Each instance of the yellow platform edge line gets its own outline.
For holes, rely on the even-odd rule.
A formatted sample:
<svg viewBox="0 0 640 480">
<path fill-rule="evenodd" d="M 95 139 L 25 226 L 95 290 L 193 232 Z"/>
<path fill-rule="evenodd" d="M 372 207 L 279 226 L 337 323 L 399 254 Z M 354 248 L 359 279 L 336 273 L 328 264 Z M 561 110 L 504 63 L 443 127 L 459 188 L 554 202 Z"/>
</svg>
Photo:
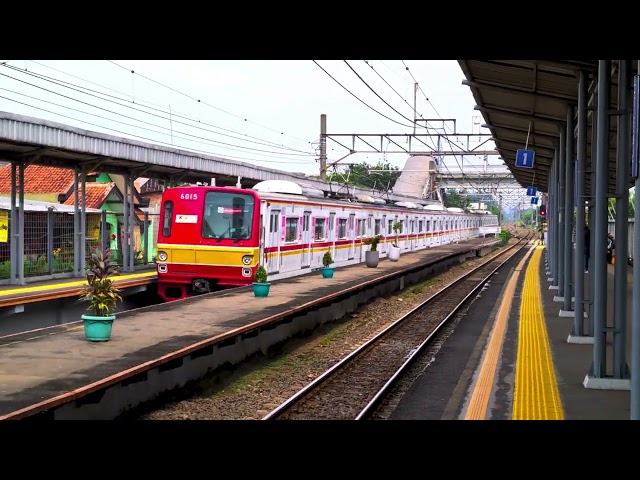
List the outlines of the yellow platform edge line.
<svg viewBox="0 0 640 480">
<path fill-rule="evenodd" d="M 485 352 L 477 379 L 470 398 L 464 418 L 466 420 L 485 420 L 486 418 L 489 401 L 493 388 L 502 346 L 517 282 L 524 265 L 536 247 L 530 249 L 517 266 L 508 282 L 504 292 L 487 347 Z"/>
<path fill-rule="evenodd" d="M 58 289 L 70 287 L 81 286 L 86 285 L 86 280 L 78 280 L 69 282 L 27 287 L 22 287 L 1 291 L 0 292 L 0 297 L 10 295 L 40 291 Z M 113 281 L 116 283 L 120 281 L 132 279 L 156 276 L 158 271 L 153 271 L 115 276 Z"/>
<path fill-rule="evenodd" d="M 541 256 L 544 247 L 538 245 L 526 272 L 521 304 L 516 366 L 515 384 L 513 401 L 512 418 L 516 420 L 564 420 L 564 414 L 559 392 L 543 310 L 539 270 Z"/>
</svg>

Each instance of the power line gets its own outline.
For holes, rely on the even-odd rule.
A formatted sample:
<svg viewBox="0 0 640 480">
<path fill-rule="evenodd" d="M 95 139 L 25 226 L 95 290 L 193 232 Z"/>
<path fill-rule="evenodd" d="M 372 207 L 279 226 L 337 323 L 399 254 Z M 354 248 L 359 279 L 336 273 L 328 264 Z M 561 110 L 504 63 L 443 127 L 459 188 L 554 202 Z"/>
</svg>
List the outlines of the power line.
<svg viewBox="0 0 640 480">
<path fill-rule="evenodd" d="M 410 75 L 414 82 L 418 84 L 418 87 L 425 99 L 431 106 L 438 117 L 442 120 L 442 117 L 433 104 L 422 89 L 420 85 L 417 81 L 404 61 L 405 60 L 401 60 L 406 70 Z M 463 149 L 463 146 L 453 142 L 453 145 L 455 145 L 459 148 Z M 446 124 L 447 123 L 443 123 L 443 129 L 446 130 Z M 447 138 L 451 146 L 452 142 Z M 445 132 L 445 138 L 446 136 L 446 131 Z M 436 130 L 433 127 L 431 128 Z M 453 133 L 455 132 L 450 132 Z"/>
<path fill-rule="evenodd" d="M 159 115 L 136 108 L 130 105 L 124 104 L 80 90 L 78 88 L 123 101 L 128 103 L 128 100 L 112 95 L 101 92 L 68 82 L 41 74 L 40 73 L 23 71 L 22 69 L 8 65 L 4 66 L 20 73 L 28 75 L 83 94 L 92 97 L 137 111 L 146 114 L 165 119 L 171 118 L 173 122 L 181 124 L 218 135 L 240 140 L 245 142 L 274 147 L 302 153 L 301 154 L 313 156 L 313 154 L 265 140 L 211 124 L 204 122 L 196 121 L 199 123 L 247 137 L 261 140 L 260 142 L 248 140 L 244 138 L 217 132 L 203 127 L 182 122 L 173 119 L 173 117 L 182 118 L 193 121 L 193 118 L 178 114 L 175 112 L 168 112 L 164 110 L 133 103 L 141 107 L 166 114 L 166 116 Z M 10 77 L 22 82 L 27 83 L 27 82 Z"/>
<path fill-rule="evenodd" d="M 385 78 L 366 60 L 363 61 L 385 82 L 383 83 L 387 84 L 410 108 L 414 109 L 413 108 L 407 101 L 393 86 L 389 84 Z M 419 117 L 423 117 L 422 113 Z"/>
<path fill-rule="evenodd" d="M 167 133 L 135 125 L 103 116 L 77 109 L 71 107 L 28 95 L 21 92 L 16 92 L 12 90 L 0 87 L 0 89 L 8 92 L 24 96 L 28 98 L 50 104 L 61 108 L 65 108 L 69 110 L 114 122 L 124 125 L 164 135 Z M 172 137 L 206 145 L 212 145 L 212 141 L 208 141 L 206 139 L 188 134 L 158 125 L 145 122 L 153 126 L 166 130 L 172 131 Z M 183 137 L 179 135 L 173 135 L 174 132 L 179 133 L 197 138 L 201 138 L 203 141 L 195 140 Z M 300 161 L 295 162 L 279 162 L 277 163 L 308 164 Z M 263 155 L 269 157 L 283 159 L 280 157 L 269 155 Z M 228 149 L 237 151 L 238 149 L 227 147 Z"/>
<path fill-rule="evenodd" d="M 142 139 L 153 143 L 166 145 L 172 148 L 176 148 L 176 146 L 170 143 L 141 136 L 93 123 L 82 120 L 59 113 L 55 112 L 39 107 L 34 106 L 17 100 L 2 96 L 0 98 L 32 108 L 56 115 L 76 121 L 101 128 L 128 136 Z M 228 155 L 224 157 L 220 156 L 220 160 L 224 161 L 225 159 L 238 160 L 246 160 L 260 162 L 266 162 L 268 161 L 258 159 L 241 157 L 229 156 Z M 216 153 L 182 146 L 180 148 L 196 153 L 203 153 L 209 155 L 220 155 Z M 294 162 L 276 162 L 269 160 L 270 163 L 296 163 Z"/>
<path fill-rule="evenodd" d="M 145 124 L 160 128 L 166 128 L 153 123 L 138 119 L 124 114 L 100 107 L 48 89 L 2 73 L 0 73 L 3 76 L 45 91 L 83 104 L 101 110 L 133 120 Z M 253 151 L 268 153 L 275 153 L 279 155 L 289 155 L 302 156 L 302 155 L 315 156 L 312 154 L 304 154 L 294 153 L 276 152 L 268 150 L 258 149 L 208 139 L 195 135 L 189 134 L 185 132 L 175 131 L 178 133 L 205 140 L 209 142 Z M 126 124 L 138 128 L 145 128 L 132 125 Z M 89 114 L 91 113 L 79 111 L 82 113 Z M 177 123 L 185 124 L 182 122 L 176 122 Z M 107 119 L 113 121 L 118 121 L 111 119 Z"/>
<path fill-rule="evenodd" d="M 416 84 L 418 84 L 418 87 L 425 97 L 425 98 L 429 103 L 429 100 L 426 95 L 424 91 L 422 89 L 419 83 L 415 78 L 409 68 L 404 61 L 403 59 L 402 62 L 406 69 L 406 71 L 408 71 L 411 76 Z M 442 118 L 439 114 L 437 115 L 441 118 Z"/>
<path fill-rule="evenodd" d="M 122 92 L 103 85 L 83 78 L 69 73 L 45 64 L 33 60 L 29 60 L 32 62 L 37 64 L 41 66 L 55 71 L 82 81 L 122 95 L 128 96 L 129 95 Z M 159 107 L 163 106 L 140 98 L 139 101 L 145 103 Z M 79 88 L 85 88 L 87 87 L 79 86 Z M 87 90 L 94 91 L 92 90 L 87 88 Z M 102 92 L 96 92 L 102 94 Z M 136 103 L 134 100 L 132 103 Z M 52 78 L 51 76 L 47 78 Z M 39 74 L 43 76 L 45 75 Z M 59 80 L 63 82 L 63 80 Z"/>
<path fill-rule="evenodd" d="M 351 95 L 366 106 L 383 117 L 395 123 L 408 128 L 413 128 L 409 125 L 406 125 L 391 118 L 383 114 L 372 107 L 358 97 L 345 87 L 314 60 L 312 61 L 329 76 L 333 80 Z"/>
<path fill-rule="evenodd" d="M 415 119 L 413 120 L 410 119 L 401 113 L 392 106 L 377 93 L 353 68 L 345 59 L 344 61 L 347 65 L 360 80 L 379 98 L 388 106 L 405 119 L 412 123 L 416 124 Z"/>
<path fill-rule="evenodd" d="M 428 97 L 426 95 L 419 85 L 419 84 L 404 61 L 405 60 L 401 60 L 406 70 L 410 75 L 414 82 L 418 84 L 420 90 L 429 104 L 430 104 L 440 119 L 442 119 L 442 117 Z M 445 131 L 441 136 L 448 142 L 450 147 L 453 152 L 454 145 L 459 148 L 463 149 L 463 147 L 451 141 L 446 133 L 446 123 L 443 122 L 444 126 L 443 128 Z M 455 153 L 452 154 L 456 163 L 460 169 L 464 178 L 466 178 L 468 183 L 474 188 L 474 184 L 470 181 L 467 175 L 465 175 L 462 167 Z M 452 174 L 445 162 L 443 160 L 442 164 L 450 174 Z M 455 179 L 461 186 L 465 186 L 459 180 Z"/>
<path fill-rule="evenodd" d="M 363 61 L 391 88 L 409 107 L 413 109 L 413 108 L 407 101 L 394 87 L 390 85 L 384 77 L 366 60 Z M 418 113 L 421 118 L 424 118 L 422 114 L 417 112 L 417 110 L 416 109 L 416 113 Z M 433 141 L 430 137 L 426 140 L 433 142 Z M 435 145 L 431 145 L 431 149 L 432 148 L 436 149 Z M 398 75 L 395 71 L 391 71 L 397 75 Z M 384 65 L 384 62 L 380 62 L 383 63 Z M 388 65 L 387 68 L 389 69 Z M 424 127 L 427 128 L 429 127 Z"/>
<path fill-rule="evenodd" d="M 145 76 L 119 64 L 110 60 L 106 60 L 109 62 L 127 71 L 129 71 L 134 75 L 136 75 L 156 84 L 175 92 L 179 94 L 222 112 L 258 126 L 275 132 L 285 136 L 284 132 L 280 132 L 270 127 L 265 126 L 252 121 L 210 104 L 162 83 Z M 302 141 L 307 141 L 297 137 L 289 135 L 285 135 Z"/>
</svg>

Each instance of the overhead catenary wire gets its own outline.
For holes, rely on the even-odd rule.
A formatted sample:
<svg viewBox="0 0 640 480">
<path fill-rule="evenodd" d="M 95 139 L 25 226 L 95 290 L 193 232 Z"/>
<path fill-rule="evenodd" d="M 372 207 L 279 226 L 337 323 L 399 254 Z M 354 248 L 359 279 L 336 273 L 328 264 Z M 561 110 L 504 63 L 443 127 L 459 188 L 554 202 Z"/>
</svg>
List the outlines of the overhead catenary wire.
<svg viewBox="0 0 640 480">
<path fill-rule="evenodd" d="M 28 75 L 83 94 L 103 101 L 112 103 L 136 111 L 167 120 L 169 112 L 165 110 L 146 106 L 132 101 L 136 106 L 152 110 L 166 114 L 167 117 L 142 110 L 127 104 L 123 104 L 116 101 L 94 95 L 78 89 L 87 90 L 105 96 L 128 102 L 128 100 L 108 94 L 100 92 L 62 80 L 52 78 L 42 74 L 34 72 L 25 72 L 21 69 L 8 65 L 3 65 L 9 68 L 20 73 Z M 209 132 L 218 135 L 236 139 L 249 143 L 274 147 L 301 153 L 307 155 L 313 156 L 315 154 L 292 148 L 235 131 L 204 122 L 198 122 L 198 123 L 229 132 L 236 133 L 245 137 L 257 139 L 261 141 L 253 141 L 246 138 L 238 137 L 214 131 L 203 127 L 199 125 L 193 125 L 176 120 L 172 120 L 176 123 L 179 123 L 193 128 Z M 179 114 L 172 110 L 171 114 L 172 118 L 176 117 L 194 121 L 196 121 L 187 116 Z M 15 79 L 14 77 L 8 77 L 26 83 L 22 80 Z"/>
<path fill-rule="evenodd" d="M 45 88 L 16 78 L 0 72 L 0 75 L 13 79 L 31 86 L 76 102 L 104 111 L 133 120 L 145 124 L 161 128 L 166 128 L 150 122 L 133 117 L 101 107 L 92 104 Z M 268 153 L 275 153 L 279 155 L 308 156 L 315 156 L 314 154 L 300 153 L 276 152 L 268 150 L 259 149 L 213 140 L 206 139 L 206 138 L 174 130 L 177 133 L 200 139 L 206 140 L 212 143 L 253 151 Z M 191 126 L 183 122 L 179 122 L 171 120 L 173 122 Z M 88 114 L 88 112 L 79 111 L 82 113 Z M 16 94 L 20 92 L 12 92 Z M 107 120 L 118 121 L 112 119 Z M 144 127 L 136 127 L 140 129 Z M 137 126 L 128 124 L 130 126 Z"/>
<path fill-rule="evenodd" d="M 420 90 L 424 96 L 426 100 L 432 107 L 439 118 L 442 119 L 442 117 L 426 94 L 422 89 L 407 65 L 404 60 L 401 60 L 406 70 L 409 74 L 415 83 L 417 83 Z M 458 148 L 464 149 L 464 147 L 452 141 L 451 140 L 446 132 L 446 125 L 443 121 L 445 132 L 439 135 L 449 144 L 452 151 L 453 152 L 454 146 Z M 455 161 L 461 171 L 463 176 L 471 187 L 478 189 L 469 179 L 468 175 L 465 174 L 462 166 L 455 153 L 452 153 Z M 442 164 L 449 173 L 452 174 L 447 165 L 443 160 Z M 466 185 L 455 178 L 457 183 L 464 187 Z"/>
<path fill-rule="evenodd" d="M 166 131 L 159 131 L 106 117 L 93 113 L 73 108 L 65 105 L 61 105 L 53 102 L 28 95 L 21 92 L 16 92 L 12 90 L 0 87 L 1 90 L 16 94 L 62 108 L 109 121 L 143 130 L 163 135 L 167 135 Z M 150 125 L 169 131 L 171 138 L 181 139 L 196 143 L 208 145 L 213 145 L 213 141 L 208 141 L 200 136 L 195 138 L 202 138 L 202 140 L 196 140 L 178 135 L 174 135 L 174 132 L 190 135 L 179 131 L 172 130 L 172 128 L 153 124 Z M 289 162 L 276 162 L 279 163 L 288 163 L 302 165 L 309 165 L 309 163 L 298 160 L 298 162 L 288 158 Z M 263 156 L 272 158 L 283 159 L 281 157 L 270 155 L 264 155 Z M 244 152 L 235 148 L 224 147 L 231 150 Z M 170 146 L 175 146 L 172 141 Z M 224 155 L 216 153 L 216 155 Z M 103 126 L 102 126 L 102 128 L 108 128 Z"/>
<path fill-rule="evenodd" d="M 265 126 L 233 113 L 208 103 L 202 100 L 185 93 L 139 73 L 131 69 L 110 60 L 107 61 L 131 73 L 170 90 L 174 92 L 198 102 L 209 107 L 245 121 L 260 127 L 298 140 L 305 141 L 306 140 L 286 134 L 278 130 Z"/>
<path fill-rule="evenodd" d="M 380 96 L 355 70 L 345 59 L 344 61 L 347 65 L 352 71 L 370 90 L 388 106 L 402 117 L 410 122 L 416 124 L 415 120 L 412 120 L 401 113 Z M 422 127 L 425 128 L 427 127 Z"/>
<path fill-rule="evenodd" d="M 177 146 L 163 141 L 153 139 L 139 135 L 131 134 L 131 133 L 82 120 L 66 115 L 39 107 L 4 96 L 0 96 L 0 98 L 42 111 L 80 122 L 107 130 L 148 141 L 158 144 L 162 144 L 176 149 Z M 252 158 L 241 157 L 226 155 L 222 155 L 214 152 L 196 149 L 190 147 L 178 146 L 183 150 L 192 152 L 218 156 L 222 162 L 226 159 L 233 160 L 244 160 L 258 162 L 281 163 L 291 163 L 300 164 L 300 162 L 292 162 L 288 161 L 282 162 L 276 162 L 272 160 L 264 160 Z"/>
<path fill-rule="evenodd" d="M 379 115 L 395 123 L 408 128 L 413 128 L 413 125 L 406 125 L 391 118 L 385 115 L 369 105 L 354 94 L 341 83 L 334 77 L 316 61 L 314 60 L 312 61 L 322 70 L 333 80 L 351 95 L 370 109 L 377 113 Z"/>
<path fill-rule="evenodd" d="M 378 77 L 382 79 L 384 83 L 390 87 L 411 109 L 415 109 L 385 78 L 366 60 L 363 61 L 375 72 Z M 437 149 L 432 139 L 430 137 L 425 140 L 425 145 L 427 141 L 433 143 L 429 145 L 433 150 Z M 424 118 L 423 114 L 416 111 L 415 112 L 422 118 Z M 384 62 L 380 62 L 388 69 L 390 69 Z M 390 70 L 395 74 L 402 79 L 394 70 Z M 425 128 L 429 131 L 428 124 Z"/>
</svg>

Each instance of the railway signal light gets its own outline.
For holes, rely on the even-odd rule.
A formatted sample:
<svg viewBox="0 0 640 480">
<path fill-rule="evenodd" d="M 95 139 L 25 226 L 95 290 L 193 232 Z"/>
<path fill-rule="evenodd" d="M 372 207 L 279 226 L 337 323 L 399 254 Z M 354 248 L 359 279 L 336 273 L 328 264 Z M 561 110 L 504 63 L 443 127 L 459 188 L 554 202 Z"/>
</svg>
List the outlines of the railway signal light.
<svg viewBox="0 0 640 480">
<path fill-rule="evenodd" d="M 540 216 L 545 217 L 547 213 L 546 211 L 546 207 L 545 205 L 541 205 L 539 209 L 539 212 Z"/>
</svg>

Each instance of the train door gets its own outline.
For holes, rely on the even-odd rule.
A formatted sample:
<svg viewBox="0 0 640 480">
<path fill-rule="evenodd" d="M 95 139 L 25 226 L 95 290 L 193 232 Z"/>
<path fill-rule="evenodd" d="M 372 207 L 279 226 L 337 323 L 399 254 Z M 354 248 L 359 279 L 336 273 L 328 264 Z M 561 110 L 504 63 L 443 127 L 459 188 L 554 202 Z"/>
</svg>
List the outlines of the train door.
<svg viewBox="0 0 640 480">
<path fill-rule="evenodd" d="M 337 252 L 335 244 L 336 238 L 336 233 L 335 235 L 336 227 L 335 213 L 330 211 L 329 218 L 327 234 L 327 241 L 331 243 L 330 250 L 335 263 L 337 260 Z"/>
<path fill-rule="evenodd" d="M 348 239 L 350 242 L 348 261 L 354 259 L 355 253 L 355 214 L 349 214 L 348 235 Z"/>
<path fill-rule="evenodd" d="M 311 256 L 310 251 L 311 242 L 310 235 L 310 220 L 311 212 L 306 210 L 303 214 L 303 218 L 302 245 L 303 247 L 302 251 L 302 255 L 301 268 L 309 268 Z"/>
<path fill-rule="evenodd" d="M 405 229 L 405 235 L 404 250 L 406 250 L 410 249 L 410 235 L 412 232 L 412 228 L 413 222 L 409 220 L 409 216 L 405 215 L 404 223 Z"/>
<path fill-rule="evenodd" d="M 388 227 L 387 226 L 387 215 L 383 215 L 382 217 L 380 234 L 384 237 L 387 243 L 380 245 L 382 248 L 378 249 L 380 250 L 380 255 L 386 254 L 388 250 L 388 243 L 390 239 L 390 232 L 387 231 Z"/>
<path fill-rule="evenodd" d="M 280 223 L 280 210 L 271 210 L 270 215 L 269 230 L 267 240 L 267 263 L 266 268 L 269 273 L 276 273 L 279 271 L 280 263 L 280 233 L 279 229 Z"/>
<path fill-rule="evenodd" d="M 411 235 L 409 244 L 409 248 L 411 251 L 415 250 L 416 246 L 417 239 L 415 233 L 416 235 L 416 223 L 415 216 L 414 218 L 410 220 L 410 233 Z"/>
</svg>

